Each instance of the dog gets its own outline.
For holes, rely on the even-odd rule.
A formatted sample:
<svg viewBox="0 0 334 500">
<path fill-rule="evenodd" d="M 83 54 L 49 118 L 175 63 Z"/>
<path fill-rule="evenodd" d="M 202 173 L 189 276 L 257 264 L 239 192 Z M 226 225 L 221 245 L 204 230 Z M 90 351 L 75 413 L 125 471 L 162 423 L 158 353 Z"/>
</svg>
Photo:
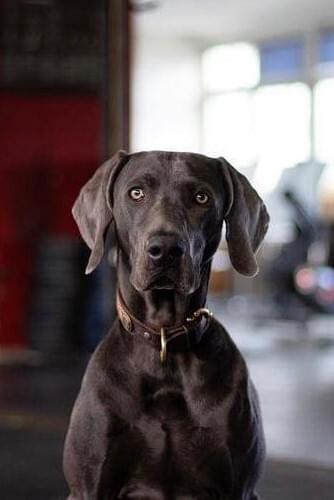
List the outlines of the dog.
<svg viewBox="0 0 334 500">
<path fill-rule="evenodd" d="M 113 221 L 118 247 L 117 269 L 118 281 L 117 307 L 118 315 L 110 332 L 102 341 L 89 361 L 79 394 L 73 409 L 64 447 L 64 472 L 70 491 L 69 500 L 110 500 L 114 499 L 159 500 L 253 500 L 257 498 L 255 490 L 265 459 L 265 443 L 257 393 L 250 379 L 244 359 L 224 328 L 205 307 L 212 258 L 221 240 L 223 222 L 226 227 L 226 240 L 232 265 L 241 274 L 252 277 L 258 269 L 255 255 L 267 231 L 269 218 L 264 204 L 247 179 L 223 158 L 213 159 L 199 154 L 155 151 L 130 154 L 120 151 L 100 167 L 81 190 L 73 208 L 73 214 L 81 234 L 91 251 L 86 273 L 92 272 L 104 256 L 104 239 L 107 228 Z"/>
</svg>

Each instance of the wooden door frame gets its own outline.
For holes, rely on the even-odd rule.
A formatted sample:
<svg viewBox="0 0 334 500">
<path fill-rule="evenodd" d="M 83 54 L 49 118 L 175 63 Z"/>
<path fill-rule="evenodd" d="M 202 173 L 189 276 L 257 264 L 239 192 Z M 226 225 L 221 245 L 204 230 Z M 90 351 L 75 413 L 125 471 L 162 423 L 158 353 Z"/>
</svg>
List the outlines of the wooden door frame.
<svg viewBox="0 0 334 500">
<path fill-rule="evenodd" d="M 104 153 L 105 157 L 109 157 L 120 149 L 129 149 L 130 97 L 130 0 L 105 0 L 104 53 L 104 97 L 103 101 L 104 111 Z"/>
</svg>

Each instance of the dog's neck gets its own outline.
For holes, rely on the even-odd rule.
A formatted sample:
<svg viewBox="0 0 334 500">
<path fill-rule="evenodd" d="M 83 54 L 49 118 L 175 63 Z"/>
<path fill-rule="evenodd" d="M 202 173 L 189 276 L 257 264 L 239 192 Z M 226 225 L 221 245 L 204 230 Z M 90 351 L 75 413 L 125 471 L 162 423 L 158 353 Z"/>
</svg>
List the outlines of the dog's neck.
<svg viewBox="0 0 334 500">
<path fill-rule="evenodd" d="M 141 321 L 150 325 L 155 328 L 160 329 L 162 326 L 175 327 L 182 325 L 189 316 L 198 309 L 205 306 L 211 264 L 209 261 L 202 269 L 200 286 L 193 294 L 186 295 L 179 293 L 174 290 L 151 290 L 144 292 L 137 291 L 130 282 L 130 265 L 128 259 L 120 249 L 118 259 L 118 271 L 119 287 L 120 293 L 127 307 L 135 317 Z"/>
</svg>

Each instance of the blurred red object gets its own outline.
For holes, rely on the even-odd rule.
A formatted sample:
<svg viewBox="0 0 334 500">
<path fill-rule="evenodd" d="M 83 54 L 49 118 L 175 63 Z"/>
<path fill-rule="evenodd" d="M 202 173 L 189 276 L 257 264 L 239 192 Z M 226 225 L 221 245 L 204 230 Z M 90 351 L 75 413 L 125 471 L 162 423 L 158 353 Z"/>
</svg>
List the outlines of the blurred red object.
<svg viewBox="0 0 334 500">
<path fill-rule="evenodd" d="M 0 92 L 0 148 L 2 158 L 0 168 L 0 347 L 27 347 L 26 329 L 29 307 L 31 299 L 32 279 L 38 245 L 41 237 L 46 234 L 50 235 L 79 236 L 71 217 L 71 206 L 81 186 L 101 162 L 101 149 L 102 126 L 100 101 L 97 95 L 18 95 L 7 92 Z"/>
</svg>

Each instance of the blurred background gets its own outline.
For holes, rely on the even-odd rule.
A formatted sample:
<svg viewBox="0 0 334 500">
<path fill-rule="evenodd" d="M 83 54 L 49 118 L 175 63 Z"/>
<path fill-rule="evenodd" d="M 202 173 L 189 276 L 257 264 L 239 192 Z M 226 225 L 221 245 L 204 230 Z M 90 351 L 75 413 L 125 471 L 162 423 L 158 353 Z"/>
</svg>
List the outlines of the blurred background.
<svg viewBox="0 0 334 500">
<path fill-rule="evenodd" d="M 115 269 L 111 266 L 114 238 L 109 234 L 109 254 L 94 275 L 84 276 L 87 251 L 71 218 L 71 208 L 79 189 L 103 160 L 122 147 L 131 151 L 157 149 L 200 152 L 212 156 L 224 156 L 249 178 L 267 204 L 272 224 L 259 258 L 261 271 L 252 281 L 233 273 L 223 240 L 214 260 L 208 305 L 227 328 L 245 356 L 261 398 L 268 449 L 267 467 L 259 489 L 263 499 L 325 500 L 334 498 L 334 6 L 332 0 L 150 0 L 80 0 L 2 0 L 0 4 L 0 450 L 0 489 L 3 500 L 64 500 L 67 492 L 61 469 L 61 453 L 69 415 L 89 355 L 108 328 L 114 313 Z"/>
</svg>

